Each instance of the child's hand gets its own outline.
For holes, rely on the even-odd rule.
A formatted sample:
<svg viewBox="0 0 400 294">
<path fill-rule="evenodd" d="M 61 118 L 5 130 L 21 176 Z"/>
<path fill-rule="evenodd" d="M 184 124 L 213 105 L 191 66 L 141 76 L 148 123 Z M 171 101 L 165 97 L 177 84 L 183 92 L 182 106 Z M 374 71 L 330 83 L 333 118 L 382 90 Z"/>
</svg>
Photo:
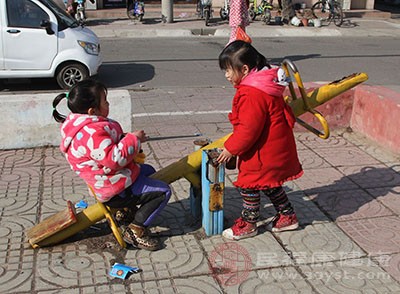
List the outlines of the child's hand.
<svg viewBox="0 0 400 294">
<path fill-rule="evenodd" d="M 228 162 L 233 156 L 227 149 L 223 149 L 219 156 L 218 155 L 217 162 L 220 163 Z"/>
<path fill-rule="evenodd" d="M 145 130 L 140 130 L 138 131 L 131 132 L 140 140 L 141 144 L 142 143 L 147 141 L 147 137 L 144 131 Z"/>
</svg>

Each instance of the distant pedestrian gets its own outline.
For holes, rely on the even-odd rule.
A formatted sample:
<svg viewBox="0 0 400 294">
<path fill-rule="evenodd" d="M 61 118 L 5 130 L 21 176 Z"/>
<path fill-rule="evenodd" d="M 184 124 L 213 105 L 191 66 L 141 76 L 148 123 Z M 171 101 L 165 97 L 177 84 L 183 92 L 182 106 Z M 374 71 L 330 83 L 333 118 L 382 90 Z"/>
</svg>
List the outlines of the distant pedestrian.
<svg viewBox="0 0 400 294">
<path fill-rule="evenodd" d="M 293 0 L 280 0 L 279 3 L 280 8 L 281 6 L 282 22 L 285 24 L 290 24 L 291 19 L 296 15 L 292 1 Z"/>
<path fill-rule="evenodd" d="M 241 215 L 235 222 L 232 227 L 223 231 L 223 237 L 233 240 L 237 240 L 257 235 L 257 223 L 260 213 L 260 193 L 264 194 L 269 198 L 277 212 L 276 216 L 270 224 L 269 229 L 276 232 L 298 229 L 298 221 L 293 208 L 282 186 L 284 182 L 298 178 L 304 173 L 298 158 L 293 130 L 295 118 L 290 107 L 283 99 L 283 92 L 287 84 L 286 77 L 284 70 L 278 67 L 271 67 L 263 56 L 249 43 L 238 40 L 229 44 L 219 55 L 219 64 L 227 79 L 237 90 L 232 102 L 232 111 L 229 115 L 229 119 L 233 127 L 233 134 L 225 141 L 223 150 L 217 160 L 221 163 L 230 161 L 233 156 L 237 156 L 238 177 L 234 185 L 239 188 L 243 206 Z"/>
<path fill-rule="evenodd" d="M 231 28 L 231 32 L 230 36 L 229 43 L 236 40 L 237 38 L 238 30 L 239 26 L 244 32 L 246 28 L 249 24 L 249 18 L 248 13 L 249 1 L 247 0 L 230 0 L 229 21 L 229 25 Z"/>
</svg>

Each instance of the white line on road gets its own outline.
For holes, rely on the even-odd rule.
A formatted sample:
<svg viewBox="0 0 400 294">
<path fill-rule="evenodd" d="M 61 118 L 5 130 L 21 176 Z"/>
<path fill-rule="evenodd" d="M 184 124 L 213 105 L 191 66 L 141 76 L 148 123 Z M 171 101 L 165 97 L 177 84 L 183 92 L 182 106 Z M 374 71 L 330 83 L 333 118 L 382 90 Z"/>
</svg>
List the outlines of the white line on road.
<svg viewBox="0 0 400 294">
<path fill-rule="evenodd" d="M 132 114 L 132 117 L 135 118 L 139 117 L 156 116 L 175 116 L 190 115 L 194 115 L 213 114 L 225 114 L 231 112 L 228 110 L 216 110 L 212 111 L 192 111 L 172 112 L 164 112 L 146 113 L 142 113 Z"/>
</svg>

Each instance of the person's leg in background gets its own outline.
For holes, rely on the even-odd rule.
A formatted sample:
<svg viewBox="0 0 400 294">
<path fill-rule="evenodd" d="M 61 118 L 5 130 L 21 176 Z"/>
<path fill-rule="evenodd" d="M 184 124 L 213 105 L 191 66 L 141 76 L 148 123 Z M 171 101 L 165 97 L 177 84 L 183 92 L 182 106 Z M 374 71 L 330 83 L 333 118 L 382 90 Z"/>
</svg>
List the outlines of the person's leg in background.
<svg viewBox="0 0 400 294">
<path fill-rule="evenodd" d="M 247 0 L 231 0 L 230 2 L 229 19 L 229 26 L 231 27 L 231 31 L 230 38 L 228 44 L 236 40 L 238 27 L 241 27 L 245 32 L 245 28 L 249 25 L 248 9 L 248 5 L 246 1 Z"/>
</svg>

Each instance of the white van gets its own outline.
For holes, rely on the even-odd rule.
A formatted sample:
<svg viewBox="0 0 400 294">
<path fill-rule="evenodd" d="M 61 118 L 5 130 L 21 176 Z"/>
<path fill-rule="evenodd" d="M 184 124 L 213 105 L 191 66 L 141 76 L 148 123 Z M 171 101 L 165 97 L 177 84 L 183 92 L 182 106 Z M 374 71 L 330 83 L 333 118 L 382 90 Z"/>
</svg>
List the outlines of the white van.
<svg viewBox="0 0 400 294">
<path fill-rule="evenodd" d="M 90 29 L 81 26 L 61 8 L 51 0 L 0 0 L 0 79 L 27 78 L 40 78 L 55 77 L 61 88 L 67 89 L 79 81 L 96 74 L 101 63 L 99 38 Z"/>
</svg>

